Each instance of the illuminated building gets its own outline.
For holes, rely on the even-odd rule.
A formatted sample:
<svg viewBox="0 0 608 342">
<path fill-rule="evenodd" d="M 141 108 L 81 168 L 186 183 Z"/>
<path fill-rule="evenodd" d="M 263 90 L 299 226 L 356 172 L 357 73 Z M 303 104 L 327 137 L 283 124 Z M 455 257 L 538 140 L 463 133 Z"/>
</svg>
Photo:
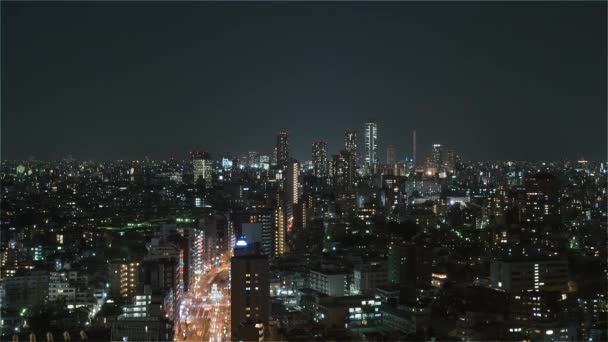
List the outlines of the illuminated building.
<svg viewBox="0 0 608 342">
<path fill-rule="evenodd" d="M 276 257 L 281 256 L 287 252 L 286 237 L 287 224 L 286 219 L 286 214 L 283 206 L 280 199 L 284 196 L 278 195 L 277 196 L 279 200 L 276 207 L 274 217 L 274 256 Z"/>
<path fill-rule="evenodd" d="M 200 180 L 204 180 L 206 187 L 212 187 L 212 170 L 213 162 L 211 158 L 209 152 L 205 151 L 196 150 L 191 152 L 191 157 L 193 169 L 194 179 L 195 184 Z"/>
<path fill-rule="evenodd" d="M 312 155 L 313 169 L 315 177 L 321 178 L 325 178 L 328 174 L 327 155 L 327 143 L 322 141 L 318 141 L 313 143 L 312 148 Z"/>
<path fill-rule="evenodd" d="M 270 290 L 269 285 L 268 258 L 249 246 L 247 240 L 239 239 L 235 244 L 234 255 L 231 259 L 230 279 L 231 287 L 231 332 L 233 341 L 264 341 L 269 317 L 269 298 Z"/>
<path fill-rule="evenodd" d="M 380 287 L 388 285 L 388 275 L 387 268 L 385 263 L 367 263 L 363 264 L 355 265 L 353 272 L 353 278 L 351 294 L 356 295 L 364 294 L 367 295 L 372 295 L 377 287 Z"/>
<path fill-rule="evenodd" d="M 261 155 L 259 158 L 259 164 L 261 169 L 265 170 L 269 170 L 270 166 L 270 157 L 266 155 Z"/>
<path fill-rule="evenodd" d="M 345 133 L 345 150 L 350 151 L 353 156 L 355 161 L 355 165 L 357 162 L 358 155 L 357 144 L 357 132 L 354 130 L 347 130 Z"/>
<path fill-rule="evenodd" d="M 374 172 L 375 168 L 378 163 L 378 150 L 377 152 L 378 145 L 377 141 L 378 137 L 377 124 L 374 122 L 366 122 L 364 128 L 365 126 L 364 145 L 365 149 L 364 154 L 364 165 L 368 172 Z"/>
<path fill-rule="evenodd" d="M 294 223 L 294 214 L 295 206 L 299 203 L 300 193 L 300 164 L 295 160 L 291 159 L 287 166 L 287 174 L 285 182 L 286 204 L 285 202 L 288 228 L 291 229 Z"/>
<path fill-rule="evenodd" d="M 137 286 L 139 271 L 138 273 L 139 262 L 129 262 L 125 263 L 110 263 L 110 288 L 112 297 L 117 299 L 120 298 L 126 301 L 130 301 L 136 293 L 136 286 Z"/>
<path fill-rule="evenodd" d="M 340 188 L 347 189 L 352 187 L 354 183 L 355 163 L 354 156 L 348 151 L 344 150 L 337 153 L 339 154 L 333 156 L 332 178 L 333 178 L 332 184 L 336 187 Z"/>
<path fill-rule="evenodd" d="M 260 166 L 260 153 L 255 151 L 250 151 L 248 152 L 247 161 L 247 166 L 251 168 L 259 168 Z"/>
<path fill-rule="evenodd" d="M 562 259 L 541 259 L 537 260 L 523 259 L 506 259 L 493 261 L 490 270 L 490 280 L 493 287 L 511 292 L 542 290 L 540 291 L 564 291 L 568 290 L 569 273 L 567 261 Z"/>
<path fill-rule="evenodd" d="M 310 270 L 309 275 L 309 286 L 314 290 L 330 296 L 345 296 L 349 294 L 348 283 L 348 274 L 342 271 L 324 270 Z"/>
<path fill-rule="evenodd" d="M 430 163 L 429 168 L 433 169 L 437 172 L 441 172 L 444 166 L 444 161 L 446 157 L 445 155 L 445 151 L 444 147 L 440 144 L 432 144 L 432 149 Z"/>
<path fill-rule="evenodd" d="M 270 209 L 261 209 L 254 213 L 249 215 L 249 223 L 257 223 L 262 225 L 261 234 L 261 253 L 268 256 L 273 255 L 273 248 L 275 236 L 274 221 L 274 212 Z"/>
<path fill-rule="evenodd" d="M 277 134 L 276 151 L 276 162 L 279 167 L 284 169 L 286 167 L 290 157 L 289 144 L 289 136 L 287 132 L 280 132 Z"/>
<path fill-rule="evenodd" d="M 530 225 L 541 224 L 554 224 L 559 223 L 560 216 L 559 199 L 559 185 L 556 177 L 548 173 L 539 173 L 531 177 L 525 178 L 525 202 L 522 206 L 521 211 L 521 218 L 522 224 Z"/>
<path fill-rule="evenodd" d="M 233 165 L 233 161 L 229 158 L 225 157 L 223 158 L 222 159 L 222 167 L 224 170 L 228 170 L 232 169 Z"/>
</svg>

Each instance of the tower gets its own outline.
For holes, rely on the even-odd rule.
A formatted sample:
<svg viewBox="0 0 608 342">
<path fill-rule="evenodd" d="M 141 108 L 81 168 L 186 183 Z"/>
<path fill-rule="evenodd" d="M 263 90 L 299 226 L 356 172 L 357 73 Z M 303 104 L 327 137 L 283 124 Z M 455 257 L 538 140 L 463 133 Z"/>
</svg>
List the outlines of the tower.
<svg viewBox="0 0 608 342">
<path fill-rule="evenodd" d="M 196 150 L 191 152 L 191 157 L 193 169 L 194 179 L 195 184 L 200 180 L 204 180 L 206 187 L 212 187 L 212 160 L 210 154 L 206 151 Z"/>
<path fill-rule="evenodd" d="M 277 195 L 277 202 L 274 215 L 274 251 L 273 255 L 277 257 L 281 256 L 286 253 L 287 249 L 286 238 L 286 215 L 284 205 L 285 194 L 280 192 Z"/>
<path fill-rule="evenodd" d="M 285 190 L 287 197 L 286 204 L 286 208 L 287 222 L 288 228 L 291 228 L 294 222 L 294 207 L 299 203 L 300 191 L 300 166 L 299 162 L 292 158 L 287 164 L 287 170 Z"/>
<path fill-rule="evenodd" d="M 353 130 L 347 130 L 345 133 L 345 150 L 351 151 L 355 156 L 357 152 L 357 132 Z"/>
<path fill-rule="evenodd" d="M 289 159 L 289 137 L 287 132 L 280 132 L 277 134 L 276 151 L 276 160 L 278 167 L 285 168 Z"/>
<path fill-rule="evenodd" d="M 377 128 L 377 124 L 374 122 L 365 122 L 365 139 L 364 143 L 365 147 L 364 156 L 364 165 L 369 172 L 373 171 L 378 163 L 377 144 L 377 134 L 378 136 Z"/>
<path fill-rule="evenodd" d="M 333 165 L 332 169 L 333 173 L 333 185 L 340 188 L 347 189 L 351 188 L 353 184 L 355 168 L 354 158 L 351 152 L 346 150 L 344 150 L 333 156 Z"/>
<path fill-rule="evenodd" d="M 312 149 L 312 154 L 313 168 L 315 177 L 322 178 L 327 177 L 327 143 L 322 141 L 313 142 Z"/>
</svg>

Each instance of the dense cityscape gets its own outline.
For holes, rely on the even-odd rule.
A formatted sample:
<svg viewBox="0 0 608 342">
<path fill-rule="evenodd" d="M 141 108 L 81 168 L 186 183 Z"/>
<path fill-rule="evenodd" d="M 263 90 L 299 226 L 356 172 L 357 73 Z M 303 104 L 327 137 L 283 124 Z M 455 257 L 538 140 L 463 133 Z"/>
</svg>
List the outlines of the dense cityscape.
<svg viewBox="0 0 608 342">
<path fill-rule="evenodd" d="M 57 161 L 23 160 L 2 162 L 1 268 L 0 295 L 2 340 L 24 341 L 97 340 L 128 341 L 394 341 L 399 340 L 476 341 L 483 340 L 536 341 L 598 341 L 607 340 L 607 161 L 580 160 L 540 161 L 471 161 L 462 159 L 456 150 L 439 142 L 425 148 L 417 146 L 416 131 L 410 132 L 410 143 L 379 150 L 383 123 L 371 121 L 344 132 L 343 146 L 330 146 L 324 141 L 312 141 L 309 160 L 294 160 L 288 131 L 267 138 L 275 149 L 222 155 L 202 150 L 183 151 L 183 158 L 98 161 L 78 160 L 69 156 Z"/>
</svg>

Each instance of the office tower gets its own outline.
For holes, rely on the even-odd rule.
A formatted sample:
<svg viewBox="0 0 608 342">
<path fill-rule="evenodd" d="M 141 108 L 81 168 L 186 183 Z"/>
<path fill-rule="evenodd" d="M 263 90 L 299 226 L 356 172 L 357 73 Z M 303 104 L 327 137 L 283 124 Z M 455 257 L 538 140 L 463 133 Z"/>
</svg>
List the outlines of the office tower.
<svg viewBox="0 0 608 342">
<path fill-rule="evenodd" d="M 262 225 L 261 238 L 261 250 L 262 254 L 269 256 L 273 255 L 273 249 L 275 236 L 274 231 L 274 213 L 272 209 L 259 209 L 255 212 L 249 215 L 249 223 L 258 223 Z"/>
<path fill-rule="evenodd" d="M 206 187 L 212 187 L 212 160 L 210 154 L 206 151 L 196 150 L 191 152 L 191 158 L 193 167 L 194 179 L 195 184 L 201 180 L 204 180 Z"/>
<path fill-rule="evenodd" d="M 433 144 L 432 146 L 431 157 L 429 161 L 429 167 L 434 169 L 435 172 L 441 172 L 445 171 L 445 169 L 447 158 L 446 152 L 444 146 L 440 144 Z"/>
<path fill-rule="evenodd" d="M 264 341 L 264 333 L 268 326 L 269 312 L 269 283 L 268 258 L 249 246 L 245 239 L 238 239 L 235 245 L 234 255 L 231 259 L 230 281 L 231 285 L 231 323 L 232 341 Z"/>
<path fill-rule="evenodd" d="M 356 158 L 357 154 L 357 132 L 353 130 L 347 130 L 345 133 L 345 150 L 350 151 Z"/>
<path fill-rule="evenodd" d="M 277 204 L 275 209 L 274 220 L 274 256 L 277 257 L 281 256 L 286 253 L 287 249 L 286 238 L 286 228 L 287 230 L 286 214 L 284 206 L 284 202 L 285 195 L 282 193 L 277 193 Z"/>
<path fill-rule="evenodd" d="M 276 166 L 277 164 L 277 149 L 276 145 L 273 149 L 273 150 L 271 158 L 271 165 Z"/>
<path fill-rule="evenodd" d="M 396 149 L 395 145 L 388 145 L 387 148 L 387 164 L 390 165 L 394 165 L 396 162 Z"/>
<path fill-rule="evenodd" d="M 292 159 L 287 163 L 287 171 L 285 188 L 285 192 L 287 196 L 286 201 L 286 209 L 288 229 L 292 227 L 294 220 L 294 206 L 298 204 L 300 195 L 300 164 L 296 160 Z"/>
<path fill-rule="evenodd" d="M 315 177 L 322 178 L 327 177 L 327 143 L 322 141 L 318 141 L 313 143 L 312 148 L 312 155 L 313 169 Z"/>
<path fill-rule="evenodd" d="M 289 137 L 287 132 L 280 132 L 277 134 L 276 153 L 276 161 L 278 166 L 282 168 L 286 167 L 289 160 L 290 155 L 289 148 Z"/>
<path fill-rule="evenodd" d="M 377 124 L 374 122 L 366 122 L 365 125 L 364 148 L 365 146 L 364 157 L 364 165 L 368 172 L 372 172 L 375 168 L 378 163 L 377 144 Z"/>
<path fill-rule="evenodd" d="M 412 165 L 413 163 L 413 167 L 415 170 L 417 163 L 417 141 L 416 130 L 414 130 L 413 133 L 413 152 L 412 150 L 413 156 L 413 160 Z"/>
<path fill-rule="evenodd" d="M 560 221 L 560 211 L 559 184 L 557 178 L 553 175 L 548 173 L 542 172 L 526 178 L 524 181 L 525 187 L 525 202 L 520 209 L 521 211 L 521 224 L 527 226 L 549 224 L 558 224 Z"/>
<path fill-rule="evenodd" d="M 188 246 L 190 265 L 189 270 L 189 279 L 195 279 L 195 277 L 202 275 L 205 261 L 205 257 L 207 256 L 205 243 L 209 241 L 209 236 L 206 236 L 205 231 L 202 229 L 197 227 L 193 227 L 188 229 Z"/>
<path fill-rule="evenodd" d="M 339 154 L 333 156 L 332 164 L 333 178 L 332 184 L 336 187 L 344 189 L 348 189 L 352 187 L 354 183 L 354 178 L 355 166 L 354 157 L 350 151 L 344 150 L 337 153 Z"/>
</svg>

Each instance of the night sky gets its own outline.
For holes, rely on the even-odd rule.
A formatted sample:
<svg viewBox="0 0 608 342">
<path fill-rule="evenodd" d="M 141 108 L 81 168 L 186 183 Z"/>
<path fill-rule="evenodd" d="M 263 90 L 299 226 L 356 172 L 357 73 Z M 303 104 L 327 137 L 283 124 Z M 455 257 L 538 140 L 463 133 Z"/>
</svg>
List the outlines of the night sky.
<svg viewBox="0 0 608 342">
<path fill-rule="evenodd" d="M 342 148 L 344 129 L 361 129 L 368 118 L 378 121 L 381 162 L 386 158 L 385 145 L 396 144 L 399 158 L 411 154 L 411 130 L 417 129 L 419 154 L 428 151 L 432 142 L 452 146 L 466 159 L 552 160 L 584 157 L 597 160 L 606 158 L 606 2 L 413 3 L 409 2 L 268 3 L 140 2 L 128 4 L 114 2 L 12 3 L 2 1 L 2 159 L 56 159 L 69 154 L 82 159 L 124 159 L 182 157 L 192 148 L 208 149 L 215 157 L 224 152 L 238 153 L 253 149 L 270 155 L 277 130 L 289 130 L 293 155 L 300 160 L 310 160 L 312 140 L 327 140 L 330 154 Z"/>
</svg>

